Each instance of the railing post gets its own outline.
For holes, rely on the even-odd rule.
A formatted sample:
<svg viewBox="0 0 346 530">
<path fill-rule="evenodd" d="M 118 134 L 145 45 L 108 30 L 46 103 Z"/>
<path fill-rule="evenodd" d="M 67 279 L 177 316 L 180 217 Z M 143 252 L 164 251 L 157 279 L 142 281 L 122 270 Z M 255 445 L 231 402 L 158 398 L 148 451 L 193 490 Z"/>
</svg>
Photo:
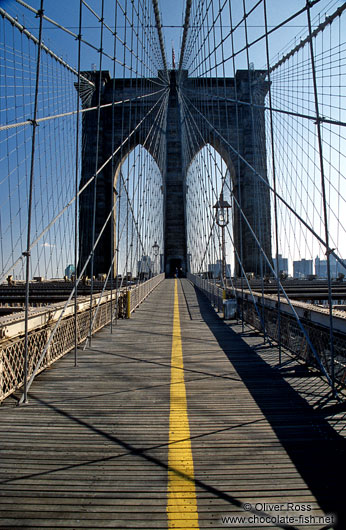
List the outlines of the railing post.
<svg viewBox="0 0 346 530">
<path fill-rule="evenodd" d="M 130 319 L 131 313 L 131 293 L 129 289 L 127 292 L 127 299 L 126 316 L 129 320 Z"/>
<path fill-rule="evenodd" d="M 0 403 L 2 402 L 4 393 L 3 391 L 4 385 L 4 370 L 3 355 L 3 351 L 1 351 L 0 354 Z"/>
<path fill-rule="evenodd" d="M 223 288 L 222 293 L 222 303 L 223 309 L 222 307 L 223 311 L 223 319 L 225 319 L 225 305 L 224 301 L 226 300 L 226 290 L 227 289 Z"/>
</svg>

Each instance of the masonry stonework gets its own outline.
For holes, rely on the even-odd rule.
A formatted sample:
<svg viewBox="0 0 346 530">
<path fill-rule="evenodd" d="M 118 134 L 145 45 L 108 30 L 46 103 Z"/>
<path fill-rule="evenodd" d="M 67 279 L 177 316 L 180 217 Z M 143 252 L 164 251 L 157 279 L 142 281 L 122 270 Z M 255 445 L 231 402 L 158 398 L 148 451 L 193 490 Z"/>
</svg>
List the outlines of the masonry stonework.
<svg viewBox="0 0 346 530">
<path fill-rule="evenodd" d="M 169 72 L 169 85 L 160 71 L 157 78 L 146 81 L 142 79 L 111 79 L 107 71 L 101 73 L 101 105 L 109 105 L 100 111 L 100 120 L 97 168 L 115 153 L 112 159 L 97 176 L 96 197 L 96 239 L 110 212 L 120 166 L 130 152 L 139 144 L 143 145 L 155 159 L 162 174 L 164 201 L 164 261 L 166 274 L 171 275 L 178 266 L 184 273 L 188 268 L 186 239 L 186 214 L 185 210 L 186 174 L 195 155 L 208 143 L 218 151 L 226 163 L 230 175 L 234 196 L 241 205 L 245 215 L 241 216 L 237 207 L 233 209 L 233 234 L 236 253 L 242 257 L 244 271 L 262 275 L 268 270 L 251 230 L 254 231 L 266 254 L 271 260 L 271 240 L 270 197 L 267 181 L 265 134 L 264 100 L 268 87 L 262 71 L 238 71 L 235 78 L 189 78 L 185 71 L 179 74 L 174 70 Z M 97 107 L 83 115 L 83 139 L 81 188 L 95 174 L 99 91 L 100 72 L 82 72 L 95 83 L 95 90 L 87 97 L 82 96 L 83 108 Z M 84 264 L 91 251 L 94 194 L 93 185 L 89 185 L 80 197 L 79 217 L 80 233 L 79 246 L 80 262 Z M 109 272 L 116 242 L 112 240 L 112 219 L 106 226 L 94 254 L 94 274 Z M 192 142 L 185 122 L 187 114 L 186 101 L 192 102 L 188 106 L 188 118 L 196 131 Z M 182 146 L 189 140 L 190 149 L 188 157 Z M 153 96 L 140 98 L 149 93 L 148 86 L 152 87 Z M 236 257 L 236 274 L 240 275 L 241 271 Z M 113 106 L 112 101 L 122 102 Z M 87 271 L 90 275 L 90 265 Z"/>
</svg>

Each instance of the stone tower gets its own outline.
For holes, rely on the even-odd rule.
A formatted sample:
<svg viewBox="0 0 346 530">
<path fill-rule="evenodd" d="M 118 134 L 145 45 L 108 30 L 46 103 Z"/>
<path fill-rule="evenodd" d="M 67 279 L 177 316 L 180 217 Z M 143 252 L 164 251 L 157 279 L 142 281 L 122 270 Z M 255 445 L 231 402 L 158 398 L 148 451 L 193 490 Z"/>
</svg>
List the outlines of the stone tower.
<svg viewBox="0 0 346 530">
<path fill-rule="evenodd" d="M 166 103 L 165 130 L 155 125 L 162 91 L 145 98 L 137 97 L 149 93 L 143 79 L 111 79 L 107 71 L 101 72 L 101 105 L 111 104 L 101 110 L 100 117 L 98 159 L 98 167 L 115 154 L 98 175 L 96 194 L 96 238 L 111 210 L 112 196 L 120 166 L 128 154 L 139 144 L 144 144 L 157 163 L 162 174 L 164 199 L 164 261 L 166 275 L 172 275 L 177 266 L 185 272 L 188 266 L 186 241 L 185 184 L 186 172 L 195 155 L 208 143 L 214 147 L 224 159 L 231 176 L 233 193 L 267 255 L 271 260 L 271 230 L 269 189 L 263 181 L 267 181 L 265 134 L 264 100 L 268 87 L 263 71 L 238 71 L 235 78 L 189 78 L 186 71 L 180 72 L 171 69 L 167 82 L 160 71 L 156 80 L 148 80 L 166 88 Z M 266 270 L 266 265 L 260 266 L 261 253 L 247 224 L 241 217 L 238 209 L 234 207 L 233 216 L 234 243 L 239 255 L 242 246 L 243 265 L 245 272 L 253 272 L 258 275 Z M 98 115 L 96 108 L 83 115 L 83 142 L 81 187 L 95 174 L 96 160 L 96 135 Z M 80 263 L 84 264 L 91 251 L 91 240 L 93 212 L 93 189 L 91 184 L 80 196 L 80 236 L 79 243 Z M 102 235 L 94 256 L 94 273 L 104 273 L 109 270 L 113 247 L 111 223 L 109 222 Z M 181 94 L 191 100 L 190 113 L 195 124 L 204 134 L 197 136 L 189 160 L 183 159 L 182 146 L 187 139 L 187 130 L 182 111 Z M 98 107 L 100 72 L 83 72 L 95 85 L 95 90 L 86 97 L 81 95 L 84 108 Z M 165 160 L 158 156 L 158 150 L 150 146 L 160 146 L 160 153 L 165 152 Z M 155 141 L 144 143 L 149 130 Z M 240 268 L 237 264 L 235 273 L 240 274 Z M 252 128 L 256 123 L 256 135 Z M 122 103 L 112 106 L 113 101 Z M 255 108 L 249 104 L 256 103 Z"/>
</svg>

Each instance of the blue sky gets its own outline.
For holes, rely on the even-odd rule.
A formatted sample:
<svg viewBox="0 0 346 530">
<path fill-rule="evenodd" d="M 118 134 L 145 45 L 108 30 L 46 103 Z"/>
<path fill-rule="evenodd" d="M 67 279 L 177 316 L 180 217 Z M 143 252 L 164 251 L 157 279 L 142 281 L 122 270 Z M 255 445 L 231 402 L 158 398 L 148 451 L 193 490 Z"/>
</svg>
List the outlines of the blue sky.
<svg viewBox="0 0 346 530">
<path fill-rule="evenodd" d="M 325 151 L 332 163 L 328 169 L 328 176 L 333 185 L 329 186 L 331 202 L 335 214 L 331 225 L 336 238 L 334 246 L 339 247 L 339 255 L 346 256 L 346 230 L 340 230 L 341 214 L 345 205 L 340 199 L 341 188 L 344 184 L 340 177 L 340 173 L 344 173 L 342 165 L 344 161 L 337 153 L 332 151 L 331 144 L 336 145 L 339 138 L 325 126 L 325 138 L 329 146 Z M 299 170 L 301 174 L 300 186 L 306 180 L 305 190 L 299 194 L 295 191 L 293 199 L 303 218 L 308 215 L 312 223 L 319 223 L 318 232 L 323 232 L 323 227 L 317 214 L 321 209 L 314 195 L 318 187 L 319 174 L 315 168 L 311 169 L 304 159 L 306 155 L 302 152 L 296 156 L 301 166 Z M 168 66 L 171 66 L 172 43 L 178 63 L 185 4 L 184 0 L 169 1 L 165 0 L 159 3 L 165 41 Z M 284 53 L 288 51 L 306 35 L 306 15 L 305 13 L 269 37 L 271 61 L 275 62 Z M 70 35 L 44 21 L 43 36 L 45 44 L 75 68 L 77 64 L 77 41 Z M 45 14 L 74 33 L 78 33 L 79 0 L 45 0 L 44 4 Z M 285 190 L 285 174 L 289 161 L 291 173 L 297 173 L 296 168 L 291 166 L 293 150 L 302 147 L 314 133 L 311 129 L 288 131 L 286 138 L 282 129 L 282 140 L 286 146 L 292 141 L 292 149 L 286 153 L 284 148 L 281 164 L 283 194 L 287 192 L 290 203 L 289 189 Z M 51 86 L 51 99 L 41 111 L 44 116 L 75 109 L 76 97 L 72 77 L 69 83 L 70 91 L 65 97 L 55 80 Z M 276 25 L 306 5 L 304 0 L 292 0 L 285 2 L 274 0 L 267 0 L 269 28 Z M 280 249 L 280 253 L 288 256 L 289 246 L 293 259 L 315 257 L 318 252 L 323 257 L 323 252 L 312 242 L 307 245 L 303 236 L 296 237 L 294 233 L 296 229 L 294 223 L 292 232 L 296 242 L 289 241 Z M 280 78 L 277 83 L 277 105 L 293 104 L 293 107 L 304 113 L 304 105 L 309 105 L 309 110 L 313 113 L 313 100 L 304 99 L 304 93 L 310 91 L 309 83 L 292 86 L 299 96 L 290 102 L 290 94 L 281 89 Z M 14 0 L 0 0 L 0 5 L 27 27 L 32 33 L 37 34 L 38 19 Z M 100 23 L 83 7 L 83 38 L 97 48 L 99 47 L 100 31 Z M 326 11 L 328 15 L 344 2 L 334 0 L 322 0 L 312 8 L 313 22 L 315 26 L 324 20 Z M 263 10 L 261 5 L 248 20 L 248 34 L 250 42 L 263 34 Z M 324 115 L 331 115 L 334 109 L 337 113 L 334 118 L 344 119 L 340 114 L 340 108 L 346 108 L 342 104 L 342 93 L 333 108 L 333 95 L 337 87 L 332 85 L 330 80 L 330 86 L 325 86 L 324 90 L 326 94 Z M 82 69 L 87 70 L 93 69 L 97 70 L 99 65 L 99 53 L 83 43 L 82 48 Z M 264 68 L 266 61 L 264 40 L 250 48 L 250 60 L 256 68 Z M 105 21 L 110 27 L 114 27 L 114 0 L 105 0 Z M 243 4 L 238 0 L 224 5 L 231 5 L 234 25 L 243 17 Z M 244 43 L 244 25 L 240 25 L 235 35 L 236 50 L 241 49 Z M 113 37 L 105 31 L 104 51 L 113 56 Z M 242 52 L 236 57 L 236 69 L 248 67 L 246 53 Z M 29 153 L 30 131 L 28 126 L 26 132 L 17 137 L 17 141 L 26 146 Z M 28 167 L 28 155 L 21 162 L 22 174 L 18 171 L 18 182 L 22 182 L 24 178 L 25 166 Z M 66 203 L 73 191 L 66 188 L 56 208 Z M 46 216 L 51 213 L 47 208 L 42 217 L 36 220 L 37 227 L 41 227 L 48 222 Z M 113 65 L 111 59 L 103 58 L 102 69 L 109 70 L 112 76 Z M 22 204 L 23 217 L 21 223 L 23 228 L 25 224 L 24 203 L 26 190 L 21 186 L 23 197 L 17 197 Z M 57 248 L 56 239 L 44 241 L 40 248 Z M 66 136 L 74 137 L 73 123 L 66 120 Z M 100 14 L 101 0 L 88 0 L 89 4 Z M 47 131 L 54 137 L 57 120 L 47 124 Z M 10 194 L 15 197 L 17 184 L 13 181 L 11 189 L 5 191 L 3 198 Z M 35 59 L 32 55 L 30 70 L 31 79 L 34 83 L 35 67 Z M 116 77 L 122 77 L 129 73 L 117 64 Z M 323 70 L 328 64 L 328 57 L 319 65 L 321 77 L 326 77 Z M 48 75 L 48 70 L 56 61 L 48 59 L 42 76 Z M 226 65 L 226 75 L 233 76 L 232 62 L 230 59 Z M 223 36 L 230 30 L 225 16 L 223 20 Z M 251 9 L 257 2 L 253 0 L 246 0 L 246 10 Z M 49 170 L 51 174 L 61 173 L 57 159 L 55 169 Z M 20 209 L 13 198 L 12 216 Z M 39 8 L 40 0 L 27 0 L 35 8 Z M 230 55 L 231 49 L 229 39 L 225 44 L 225 53 Z M 9 222 L 5 204 L 2 223 Z M 69 182 L 73 182 L 73 165 L 69 164 L 72 173 L 66 177 Z M 53 186 L 47 196 L 59 197 Z M 19 238 L 14 233 L 13 240 L 17 241 L 19 256 L 21 252 Z M 146 5 L 151 8 L 151 0 L 141 0 L 140 5 Z M 125 37 L 123 27 L 120 22 L 118 29 L 120 36 Z M 23 114 L 27 118 L 32 112 L 28 106 Z M 120 5 L 131 5 L 131 0 L 121 0 Z M 194 15 L 196 7 L 193 7 L 191 25 L 194 25 Z M 283 216 L 282 227 L 290 222 Z M 214 0 L 216 14 L 220 1 Z M 220 29 L 216 27 L 216 39 L 220 37 Z M 18 52 L 16 61 L 20 65 L 21 57 Z M 316 156 L 310 143 L 311 157 Z M 41 175 L 47 174 L 46 168 L 42 167 Z M 18 113 L 14 121 L 22 121 Z M 40 128 L 42 138 L 44 135 L 43 124 Z M 2 243 L 9 246 L 9 237 Z M 15 137 L 6 144 L 11 147 Z M 122 49 L 120 46 L 118 54 L 121 60 Z M 300 237 L 304 244 L 297 247 Z M 155 71 L 154 59 L 150 70 Z M 20 240 L 25 240 L 24 229 Z M 207 32 L 208 26 L 199 31 Z M 212 75 L 220 75 L 220 72 L 212 72 Z M 17 155 L 14 147 L 12 157 Z M 336 38 L 331 32 L 331 41 Z M 130 64 L 131 56 L 125 59 Z M 20 50 L 20 39 L 18 39 L 18 50 Z M 56 78 L 60 75 L 57 67 Z M 73 160 L 73 151 L 69 155 Z M 313 175 L 314 184 L 310 183 Z M 207 19 L 205 26 L 211 22 Z M 280 134 L 280 123 L 277 128 Z M 149 75 L 143 71 L 144 77 Z M 31 106 L 33 99 L 30 95 Z"/>
<path fill-rule="evenodd" d="M 167 62 L 171 64 L 171 52 L 173 44 L 175 51 L 176 58 L 178 60 L 182 33 L 181 27 L 184 19 L 185 0 L 160 0 L 159 4 L 166 48 Z M 73 0 L 45 0 L 44 4 L 45 14 L 65 27 L 77 33 L 79 14 L 79 0 Z M 76 65 L 76 42 L 72 37 L 65 34 L 45 21 L 44 26 L 44 42 L 69 61 L 72 65 Z M 270 39 L 270 46 L 273 58 L 293 45 L 295 36 L 306 28 L 306 15 L 304 14 L 291 22 L 283 29 L 276 32 Z M 305 6 L 305 0 L 291 0 L 287 2 L 275 0 L 267 0 L 268 26 L 274 26 Z M 35 34 L 38 22 L 28 11 L 13 0 L 0 0 L 0 5 L 21 22 L 25 15 L 25 25 Z M 99 25 L 84 7 L 83 12 L 83 37 L 97 46 L 99 41 Z M 256 13 L 248 22 L 249 40 L 263 33 L 263 19 L 258 16 L 259 9 Z M 99 54 L 84 45 L 82 57 L 82 68 L 87 70 L 99 62 Z M 312 10 L 312 14 L 322 13 L 321 20 L 323 20 L 323 13 L 341 5 L 342 1 L 330 0 L 321 0 Z M 260 68 L 264 66 L 263 43 L 250 51 L 251 59 L 255 64 L 255 68 Z M 105 0 L 105 20 L 110 26 L 114 26 L 114 2 L 110 0 Z M 243 6 L 241 0 L 233 1 L 231 3 L 233 14 L 233 23 L 237 23 L 243 15 Z M 99 14 L 101 9 L 101 0 L 91 0 L 88 2 Z M 40 0 L 28 0 L 29 4 L 38 9 L 40 4 Z M 256 2 L 252 0 L 247 0 L 246 7 L 248 11 Z M 105 49 L 111 52 L 112 42 L 105 42 Z M 240 30 L 236 35 L 240 43 L 240 35 L 244 31 Z M 121 3 L 125 6 L 126 0 Z M 223 30 L 227 32 L 227 26 Z"/>
</svg>

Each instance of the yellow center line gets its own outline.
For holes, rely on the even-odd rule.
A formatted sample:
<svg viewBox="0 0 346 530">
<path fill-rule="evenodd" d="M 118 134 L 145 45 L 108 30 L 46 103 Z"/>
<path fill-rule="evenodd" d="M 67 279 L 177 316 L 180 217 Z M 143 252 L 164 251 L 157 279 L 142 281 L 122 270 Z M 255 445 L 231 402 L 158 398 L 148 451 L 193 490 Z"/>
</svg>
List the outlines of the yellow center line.
<svg viewBox="0 0 346 530">
<path fill-rule="evenodd" d="M 178 295 L 178 283 L 175 279 L 174 297 L 173 334 L 171 360 L 170 410 L 169 441 L 168 464 L 168 498 L 167 502 L 168 528 L 185 530 L 194 529 L 199 529 L 197 505 L 194 477 L 194 469 L 190 438 L 190 433 L 187 408 L 186 389 L 185 385 L 179 310 Z"/>
</svg>

